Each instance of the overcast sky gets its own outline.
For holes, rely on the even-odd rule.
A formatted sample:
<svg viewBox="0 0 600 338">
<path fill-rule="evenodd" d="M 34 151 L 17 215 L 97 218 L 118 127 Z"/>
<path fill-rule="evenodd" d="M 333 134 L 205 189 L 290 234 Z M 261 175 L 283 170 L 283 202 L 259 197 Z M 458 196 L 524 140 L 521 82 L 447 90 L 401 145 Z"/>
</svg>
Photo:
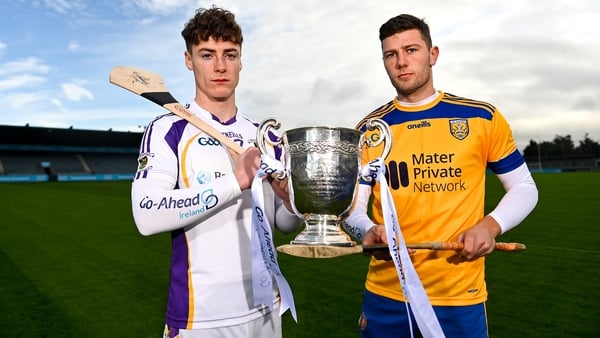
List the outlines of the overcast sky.
<svg viewBox="0 0 600 338">
<path fill-rule="evenodd" d="M 142 126 L 166 111 L 150 102 L 108 82 L 110 70 L 117 65 L 136 66 L 161 74 L 171 93 L 182 103 L 192 100 L 194 95 L 193 78 L 183 63 L 184 42 L 179 33 L 197 7 L 210 7 L 213 3 L 233 11 L 244 32 L 242 60 L 244 66 L 237 94 L 238 109 L 258 121 L 274 115 L 282 122 L 282 130 L 313 125 L 353 127 L 363 116 L 394 97 L 395 93 L 383 68 L 378 32 L 380 25 L 392 16 L 407 13 L 424 18 L 430 25 L 433 41 L 441 50 L 434 72 L 435 89 L 461 96 L 490 102 L 499 108 L 511 124 L 521 151 L 531 139 L 551 141 L 555 135 L 571 135 L 576 144 L 588 133 L 593 140 L 600 141 L 600 2 L 593 0 L 531 0 L 527 1 L 443 0 L 421 1 L 386 0 L 374 1 L 354 0 L 258 1 L 114 0 L 13 0 L 0 3 L 0 124 L 85 129 L 142 131 Z"/>
</svg>

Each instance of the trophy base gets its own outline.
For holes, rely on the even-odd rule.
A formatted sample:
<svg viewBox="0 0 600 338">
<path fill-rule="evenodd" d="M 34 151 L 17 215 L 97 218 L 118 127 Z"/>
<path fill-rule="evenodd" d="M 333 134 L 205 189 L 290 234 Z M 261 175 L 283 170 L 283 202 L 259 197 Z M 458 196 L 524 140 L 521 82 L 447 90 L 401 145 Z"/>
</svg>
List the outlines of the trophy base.
<svg viewBox="0 0 600 338">
<path fill-rule="evenodd" d="M 297 238 L 289 242 L 292 245 L 298 245 L 329 246 L 333 246 L 348 247 L 355 246 L 356 242 L 351 240 L 346 236 L 345 238 L 341 236 L 301 236 L 301 238 L 295 237 Z"/>
<path fill-rule="evenodd" d="M 335 246 L 348 247 L 355 246 L 356 242 L 352 240 L 348 234 L 341 230 L 341 227 L 339 223 L 339 217 L 331 215 L 321 215 L 313 214 L 305 216 L 305 229 L 296 236 L 289 244 L 294 245 Z"/>
<path fill-rule="evenodd" d="M 278 252 L 298 257 L 307 258 L 333 258 L 362 253 L 363 249 L 361 245 L 347 246 L 319 245 L 301 245 L 285 244 L 277 247 Z"/>
</svg>

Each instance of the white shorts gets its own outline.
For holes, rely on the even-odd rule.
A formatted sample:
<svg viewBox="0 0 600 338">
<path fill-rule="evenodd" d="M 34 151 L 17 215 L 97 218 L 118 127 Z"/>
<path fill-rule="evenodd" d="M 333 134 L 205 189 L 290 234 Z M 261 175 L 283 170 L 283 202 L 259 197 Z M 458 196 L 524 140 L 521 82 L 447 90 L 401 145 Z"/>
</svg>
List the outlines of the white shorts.
<svg viewBox="0 0 600 338">
<path fill-rule="evenodd" d="M 281 320 L 278 309 L 263 316 L 248 322 L 237 325 L 213 328 L 188 330 L 179 328 L 178 333 L 173 332 L 166 326 L 163 334 L 163 338 L 213 338 L 253 338 L 257 337 L 264 338 L 282 338 Z M 176 331 L 177 329 L 172 330 Z"/>
</svg>

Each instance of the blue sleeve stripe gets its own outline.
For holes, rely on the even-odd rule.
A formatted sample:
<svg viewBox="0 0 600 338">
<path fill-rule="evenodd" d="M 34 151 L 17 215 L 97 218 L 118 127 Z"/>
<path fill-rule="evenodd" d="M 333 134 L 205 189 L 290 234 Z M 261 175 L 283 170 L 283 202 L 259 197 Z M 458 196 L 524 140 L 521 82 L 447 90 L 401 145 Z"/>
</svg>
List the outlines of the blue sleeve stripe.
<svg viewBox="0 0 600 338">
<path fill-rule="evenodd" d="M 523 157 L 519 151 L 516 148 L 510 155 L 496 162 L 488 162 L 488 167 L 496 174 L 503 174 L 511 171 L 517 168 L 522 165 L 525 161 Z"/>
</svg>

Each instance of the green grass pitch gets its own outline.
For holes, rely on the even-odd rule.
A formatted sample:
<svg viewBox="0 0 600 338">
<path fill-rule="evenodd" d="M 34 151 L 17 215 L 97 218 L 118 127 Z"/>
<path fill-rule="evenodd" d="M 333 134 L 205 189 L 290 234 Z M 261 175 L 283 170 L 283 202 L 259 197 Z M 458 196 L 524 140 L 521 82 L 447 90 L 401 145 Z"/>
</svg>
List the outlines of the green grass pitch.
<svg viewBox="0 0 600 338">
<path fill-rule="evenodd" d="M 169 234 L 144 237 L 138 233 L 131 216 L 129 182 L 80 182 L 76 183 L 18 183 L 0 184 L 0 325 L 3 335 L 14 337 L 109 337 L 156 337 L 162 334 L 168 279 L 170 244 Z M 490 337 L 600 337 L 600 287 L 600 173 L 534 174 L 540 193 L 540 200 L 536 209 L 520 226 L 501 237 L 501 241 L 519 241 L 527 244 L 528 250 L 516 253 L 494 253 L 488 257 L 486 273 L 490 297 L 487 305 Z M 294 293 L 299 322 L 295 324 L 288 312 L 283 317 L 284 337 L 358 337 L 357 325 L 368 258 L 358 255 L 327 259 L 306 259 L 279 254 L 279 264 Z M 488 182 L 487 207 L 491 208 L 500 198 L 503 189 L 493 176 Z M 294 236 L 276 234 L 276 244 L 288 243 Z"/>
</svg>

